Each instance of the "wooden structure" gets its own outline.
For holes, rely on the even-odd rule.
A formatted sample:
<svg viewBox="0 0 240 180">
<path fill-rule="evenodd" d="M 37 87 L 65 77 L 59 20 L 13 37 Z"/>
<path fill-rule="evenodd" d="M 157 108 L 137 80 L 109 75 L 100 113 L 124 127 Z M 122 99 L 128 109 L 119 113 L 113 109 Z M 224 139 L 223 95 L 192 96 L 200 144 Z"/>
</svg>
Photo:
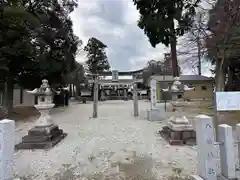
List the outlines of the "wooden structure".
<svg viewBox="0 0 240 180">
<path fill-rule="evenodd" d="M 118 75 L 125 76 L 132 76 L 132 80 L 131 80 L 126 84 L 132 85 L 133 87 L 133 99 L 134 115 L 135 117 L 139 115 L 138 108 L 138 99 L 137 88 L 136 83 L 138 82 L 137 79 L 138 75 L 140 75 L 142 74 L 142 70 L 138 70 L 140 71 L 121 72 L 118 72 Z M 93 118 L 97 118 L 98 116 L 98 110 L 97 106 L 98 102 L 98 98 L 99 84 L 104 85 L 104 80 L 101 81 L 99 78 L 99 77 L 104 76 L 111 76 L 112 74 L 112 72 L 103 72 L 100 74 L 93 74 L 94 91 L 94 95 L 93 100 L 94 98 L 93 109 Z M 113 83 L 112 81 L 112 83 L 120 84 L 122 83 L 117 80 L 115 78 Z M 124 89 L 125 93 L 124 94 L 126 97 L 126 90 L 128 89 Z"/>
<path fill-rule="evenodd" d="M 102 99 L 109 99 L 107 100 L 116 99 L 124 99 L 124 98 L 125 92 L 129 98 L 132 99 L 133 97 L 133 79 L 122 79 L 114 80 L 114 81 L 111 79 L 104 79 L 104 77 L 113 75 L 112 74 L 111 70 L 110 72 L 103 72 L 97 75 L 99 76 L 98 80 L 99 88 L 98 86 L 99 96 L 99 100 Z M 143 82 L 142 78 L 142 74 L 143 70 L 142 69 L 137 71 L 122 72 L 118 72 L 118 75 L 121 76 L 135 76 L 136 78 L 135 82 L 136 84 L 140 84 Z M 93 75 L 88 74 L 90 75 L 86 76 L 88 77 L 88 80 L 90 87 L 89 91 L 91 91 L 91 85 L 93 85 L 94 84 Z M 101 98 L 101 94 L 105 96 L 105 98 Z"/>
</svg>

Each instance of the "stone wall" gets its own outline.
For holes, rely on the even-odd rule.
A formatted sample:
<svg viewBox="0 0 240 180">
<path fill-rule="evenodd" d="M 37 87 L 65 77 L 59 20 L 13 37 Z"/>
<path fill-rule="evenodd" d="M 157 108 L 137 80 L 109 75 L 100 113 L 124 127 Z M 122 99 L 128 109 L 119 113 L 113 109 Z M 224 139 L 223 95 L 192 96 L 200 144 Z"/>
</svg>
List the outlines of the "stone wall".
<svg viewBox="0 0 240 180">
<path fill-rule="evenodd" d="M 16 89 L 14 90 L 14 94 L 13 105 L 16 106 L 21 105 L 25 106 L 34 105 L 34 96 L 26 92 L 26 90 L 22 90 L 22 101 L 21 98 L 21 89 Z"/>
<path fill-rule="evenodd" d="M 15 90 L 14 88 L 13 99 L 13 105 L 16 106 L 33 106 L 34 104 L 34 96 L 31 95 L 26 92 L 27 91 L 23 89 L 22 92 L 20 88 L 16 88 Z M 0 92 L 0 105 L 4 104 L 3 103 L 3 99 L 4 95 L 3 92 Z"/>
</svg>

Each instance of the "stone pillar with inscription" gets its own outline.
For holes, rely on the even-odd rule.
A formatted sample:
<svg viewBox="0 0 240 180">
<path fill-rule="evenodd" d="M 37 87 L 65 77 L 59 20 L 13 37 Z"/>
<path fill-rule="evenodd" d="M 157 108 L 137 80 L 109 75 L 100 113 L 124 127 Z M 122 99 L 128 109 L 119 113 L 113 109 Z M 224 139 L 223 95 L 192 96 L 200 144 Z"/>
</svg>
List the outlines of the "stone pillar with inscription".
<svg viewBox="0 0 240 180">
<path fill-rule="evenodd" d="M 134 114 L 135 117 L 139 116 L 138 100 L 138 98 L 137 86 L 136 81 L 136 76 L 133 76 L 133 100 Z"/>
<path fill-rule="evenodd" d="M 14 175 L 13 170 L 13 157 L 14 153 L 15 137 L 15 122 L 12 120 L 5 119 L 0 121 L 0 180 L 8 180 L 13 179 Z"/>
<path fill-rule="evenodd" d="M 150 87 L 151 99 L 151 109 L 157 109 L 157 95 L 156 91 L 157 81 L 155 79 L 151 79 L 150 83 Z"/>
<path fill-rule="evenodd" d="M 150 96 L 151 104 L 150 108 L 147 112 L 147 117 L 149 121 L 160 121 L 165 119 L 166 118 L 166 114 L 164 110 L 165 109 L 159 109 L 161 108 L 157 107 L 157 94 L 156 90 L 157 82 L 155 79 L 151 79 L 150 84 Z"/>
<path fill-rule="evenodd" d="M 194 176 L 195 179 L 199 179 L 201 178 L 204 180 L 217 180 L 217 175 L 216 170 L 217 168 L 216 163 L 216 150 L 214 144 L 214 131 L 213 127 L 212 118 L 208 116 L 204 115 L 199 115 L 195 117 L 196 138 L 197 142 L 197 163 L 198 175 L 200 176 Z"/>
</svg>

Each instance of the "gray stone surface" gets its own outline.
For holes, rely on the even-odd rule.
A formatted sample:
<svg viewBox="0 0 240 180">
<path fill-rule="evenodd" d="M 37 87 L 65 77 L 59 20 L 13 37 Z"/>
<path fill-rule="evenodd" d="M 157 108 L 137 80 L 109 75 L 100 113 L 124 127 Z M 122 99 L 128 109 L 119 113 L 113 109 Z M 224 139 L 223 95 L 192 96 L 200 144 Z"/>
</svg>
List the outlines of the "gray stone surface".
<svg viewBox="0 0 240 180">
<path fill-rule="evenodd" d="M 164 110 L 162 108 L 162 110 L 159 108 L 155 108 L 157 109 L 151 109 L 147 111 L 147 119 L 150 121 L 162 121 L 166 119 L 166 114 Z"/>
<path fill-rule="evenodd" d="M 191 178 L 193 180 L 204 180 L 204 179 L 197 175 L 192 175 Z"/>
<path fill-rule="evenodd" d="M 172 116 L 170 119 L 170 121 L 176 124 L 189 124 L 189 120 L 185 117 L 187 116 L 183 116 L 177 115 L 179 116 Z"/>
<path fill-rule="evenodd" d="M 177 115 L 179 116 L 172 116 L 169 120 L 167 126 L 168 124 L 168 127 L 174 131 L 190 131 L 194 130 L 194 128 L 190 122 L 189 124 L 189 120 L 185 117 L 187 116 L 183 116 Z"/>
<path fill-rule="evenodd" d="M 174 131 L 189 131 L 194 130 L 191 124 L 176 124 L 170 121 L 168 123 L 168 127 Z"/>
</svg>

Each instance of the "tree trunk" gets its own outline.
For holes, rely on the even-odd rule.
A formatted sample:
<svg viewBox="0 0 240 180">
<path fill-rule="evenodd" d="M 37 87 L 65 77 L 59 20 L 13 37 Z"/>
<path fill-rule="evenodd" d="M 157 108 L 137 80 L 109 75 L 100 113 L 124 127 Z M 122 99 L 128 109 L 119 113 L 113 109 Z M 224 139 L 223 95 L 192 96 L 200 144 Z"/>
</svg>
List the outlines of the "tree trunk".
<svg viewBox="0 0 240 180">
<path fill-rule="evenodd" d="M 177 45 L 177 41 L 175 35 L 174 25 L 174 21 L 172 19 L 172 35 L 170 40 L 171 54 L 172 63 L 173 77 L 179 77 L 180 73 L 179 72 L 179 68 L 177 58 L 177 51 L 176 47 Z"/>
<path fill-rule="evenodd" d="M 227 83 L 227 91 L 232 91 L 233 89 L 233 81 L 234 69 L 230 67 L 228 68 Z"/>
<path fill-rule="evenodd" d="M 72 88 L 72 84 L 70 82 L 69 87 L 70 85 L 70 89 L 69 89 L 71 97 L 72 97 L 73 92 Z"/>
<path fill-rule="evenodd" d="M 197 43 L 198 53 L 198 75 L 202 75 L 201 68 L 201 48 L 200 39 L 198 35 L 197 39 Z"/>
<path fill-rule="evenodd" d="M 75 84 L 76 91 L 75 94 L 75 99 L 78 99 L 78 97 L 80 94 L 80 86 L 78 82 L 76 83 Z"/>
<path fill-rule="evenodd" d="M 224 62 L 223 64 L 224 60 L 224 56 L 221 60 L 217 60 L 216 62 L 216 66 L 215 81 L 215 91 L 214 98 L 215 96 L 214 100 L 213 105 L 214 103 L 214 117 L 213 122 L 215 129 L 215 133 L 216 141 L 218 141 L 218 131 L 217 133 L 219 121 L 218 120 L 219 114 L 217 110 L 216 93 L 216 92 L 220 92 L 224 91 L 225 83 L 225 75 Z"/>
<path fill-rule="evenodd" d="M 20 104 L 23 104 L 23 97 L 24 99 L 23 92 L 23 88 L 21 86 L 20 91 Z"/>
<path fill-rule="evenodd" d="M 91 89 L 91 95 L 93 102 L 94 100 L 94 92 L 95 82 L 93 82 Z"/>
<path fill-rule="evenodd" d="M 5 116 L 7 119 L 12 112 L 13 104 L 13 96 L 14 84 L 14 80 L 12 75 L 11 72 L 8 72 L 7 75 L 6 84 L 5 82 L 4 102 L 4 106 Z"/>
<path fill-rule="evenodd" d="M 225 71 L 223 66 L 221 62 L 221 60 L 217 60 L 216 63 L 216 67 L 215 82 L 215 91 L 218 92 L 224 91 L 225 85 Z"/>
</svg>

